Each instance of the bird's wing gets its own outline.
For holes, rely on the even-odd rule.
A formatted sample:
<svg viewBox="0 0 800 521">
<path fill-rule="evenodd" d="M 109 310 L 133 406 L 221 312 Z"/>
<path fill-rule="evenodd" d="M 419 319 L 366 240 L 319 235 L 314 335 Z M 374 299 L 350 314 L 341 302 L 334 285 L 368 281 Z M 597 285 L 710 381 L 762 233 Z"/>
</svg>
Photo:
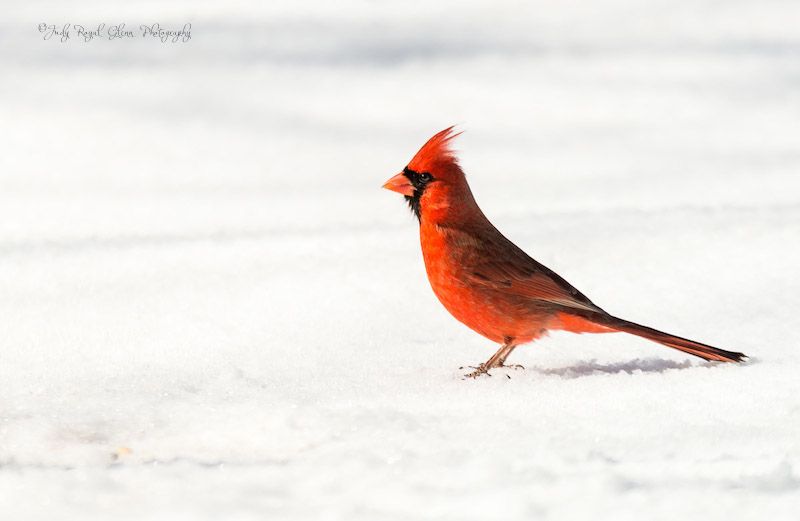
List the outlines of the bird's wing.
<svg viewBox="0 0 800 521">
<path fill-rule="evenodd" d="M 462 275 L 473 285 L 534 302 L 554 304 L 568 308 L 604 312 L 600 308 L 560 276 L 528 255 L 497 231 L 496 234 L 480 234 L 481 238 L 477 243 L 475 250 Z"/>
</svg>

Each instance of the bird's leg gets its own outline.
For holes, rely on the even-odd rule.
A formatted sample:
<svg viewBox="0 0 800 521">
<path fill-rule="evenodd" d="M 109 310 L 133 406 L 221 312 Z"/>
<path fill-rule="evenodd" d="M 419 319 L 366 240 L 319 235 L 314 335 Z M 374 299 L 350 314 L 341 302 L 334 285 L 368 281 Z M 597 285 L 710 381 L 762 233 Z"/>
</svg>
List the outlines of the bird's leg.
<svg viewBox="0 0 800 521">
<path fill-rule="evenodd" d="M 506 349 L 501 355 L 497 363 L 497 367 L 511 367 L 517 369 L 524 369 L 524 366 L 518 364 L 506 365 L 505 362 L 507 358 L 511 353 L 518 345 L 514 345 L 508 344 L 500 350 Z"/>
<path fill-rule="evenodd" d="M 476 378 L 482 374 L 485 374 L 489 375 L 488 370 L 494 368 L 503 366 L 503 363 L 507 357 L 516 346 L 510 343 L 506 343 L 500 347 L 496 353 L 486 362 L 479 365 L 474 372 L 467 374 L 466 377 Z"/>
</svg>

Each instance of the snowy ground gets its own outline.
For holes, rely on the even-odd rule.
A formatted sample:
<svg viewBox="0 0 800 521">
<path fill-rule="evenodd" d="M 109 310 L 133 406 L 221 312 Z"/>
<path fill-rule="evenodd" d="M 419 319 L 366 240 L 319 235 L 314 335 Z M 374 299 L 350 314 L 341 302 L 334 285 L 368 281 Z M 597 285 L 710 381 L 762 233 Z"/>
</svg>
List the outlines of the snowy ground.
<svg viewBox="0 0 800 521">
<path fill-rule="evenodd" d="M 31 3 L 7 8 L 0 26 L 0 434 L 0 513 L 7 520 L 182 519 L 795 519 L 800 508 L 800 66 L 800 4 L 792 1 L 610 1 L 583 3 L 552 0 L 475 6 L 369 2 L 249 5 L 242 3 Z M 751 355 L 746 366 L 711 365 L 633 337 L 557 334 L 513 354 L 528 369 L 467 382 L 458 366 L 484 361 L 496 347 L 456 322 L 438 305 L 425 280 L 414 222 L 398 195 L 379 189 L 432 133 L 456 122 L 467 132 L 457 141 L 478 202 L 501 230 L 608 310 L 620 316 Z M 42 41 L 35 27 L 40 23 L 194 24 L 190 43 Z"/>
</svg>

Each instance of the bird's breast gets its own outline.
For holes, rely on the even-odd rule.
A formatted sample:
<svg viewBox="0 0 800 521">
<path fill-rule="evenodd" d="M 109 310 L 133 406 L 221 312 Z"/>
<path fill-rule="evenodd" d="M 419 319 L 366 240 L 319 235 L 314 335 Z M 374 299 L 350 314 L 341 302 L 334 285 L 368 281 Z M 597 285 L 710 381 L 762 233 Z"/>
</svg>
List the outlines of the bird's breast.
<svg viewBox="0 0 800 521">
<path fill-rule="evenodd" d="M 483 262 L 485 253 L 480 246 L 480 234 L 429 224 L 420 227 L 420 239 L 427 275 L 434 293 L 447 310 L 458 320 L 477 332 L 497 343 L 504 343 L 511 337 L 518 343 L 523 343 L 540 336 L 546 317 L 539 317 L 536 311 L 512 295 L 504 294 L 473 283 L 476 266 Z"/>
</svg>

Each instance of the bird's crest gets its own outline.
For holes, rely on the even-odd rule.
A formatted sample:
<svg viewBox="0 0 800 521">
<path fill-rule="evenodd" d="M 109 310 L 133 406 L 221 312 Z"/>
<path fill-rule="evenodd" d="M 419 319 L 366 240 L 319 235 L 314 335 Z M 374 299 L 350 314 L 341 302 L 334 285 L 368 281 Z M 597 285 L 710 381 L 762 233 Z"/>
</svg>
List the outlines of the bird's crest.
<svg viewBox="0 0 800 521">
<path fill-rule="evenodd" d="M 408 164 L 408 168 L 414 171 L 421 172 L 428 171 L 434 168 L 435 165 L 457 164 L 457 158 L 450 145 L 451 141 L 463 132 L 454 132 L 454 125 L 439 132 L 429 139 L 420 149 Z"/>
</svg>

